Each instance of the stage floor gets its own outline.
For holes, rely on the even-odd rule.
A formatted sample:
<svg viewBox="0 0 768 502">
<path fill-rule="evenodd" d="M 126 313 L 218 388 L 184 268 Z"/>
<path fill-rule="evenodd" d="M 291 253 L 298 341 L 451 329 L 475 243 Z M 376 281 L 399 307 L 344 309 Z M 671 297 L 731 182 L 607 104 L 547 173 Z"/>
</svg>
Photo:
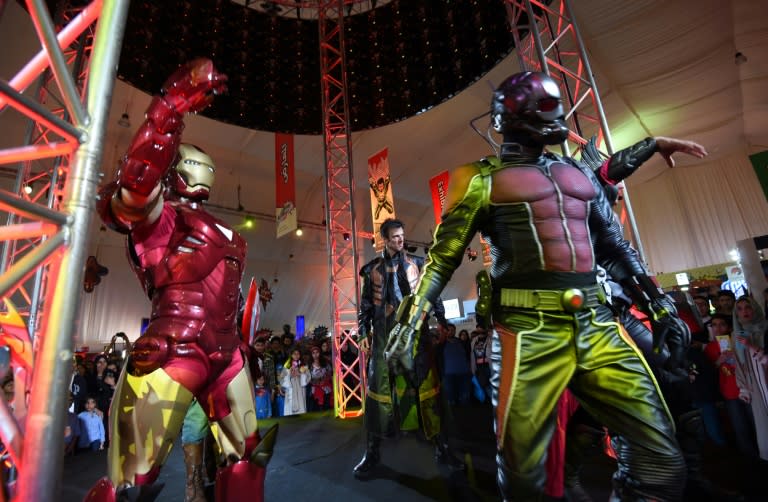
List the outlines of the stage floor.
<svg viewBox="0 0 768 502">
<path fill-rule="evenodd" d="M 318 500 L 356 502 L 379 501 L 411 502 L 434 501 L 499 501 L 495 480 L 495 452 L 490 407 L 475 405 L 454 410 L 455 431 L 450 443 L 468 464 L 467 472 L 454 472 L 433 462 L 433 446 L 412 436 L 382 442 L 382 464 L 372 479 L 365 481 L 355 480 L 351 471 L 364 452 L 365 442 L 361 418 L 345 420 L 335 419 L 328 414 L 309 414 L 259 422 L 263 432 L 273 423 L 279 423 L 280 430 L 274 456 L 268 467 L 265 492 L 266 501 Z M 722 452 L 709 452 L 705 471 L 711 479 L 728 488 L 746 493 L 748 501 L 766 500 L 757 466 L 748 466 L 731 453 L 723 456 Z M 90 486 L 106 472 L 106 452 L 89 452 L 65 459 L 60 500 L 82 500 Z M 597 456 L 586 463 L 582 477 L 583 484 L 595 501 L 607 500 L 610 493 L 610 476 L 614 469 L 612 461 L 604 456 Z M 185 475 L 181 448 L 176 445 L 160 475 L 160 481 L 166 483 L 159 500 L 172 502 L 183 501 Z"/>
</svg>

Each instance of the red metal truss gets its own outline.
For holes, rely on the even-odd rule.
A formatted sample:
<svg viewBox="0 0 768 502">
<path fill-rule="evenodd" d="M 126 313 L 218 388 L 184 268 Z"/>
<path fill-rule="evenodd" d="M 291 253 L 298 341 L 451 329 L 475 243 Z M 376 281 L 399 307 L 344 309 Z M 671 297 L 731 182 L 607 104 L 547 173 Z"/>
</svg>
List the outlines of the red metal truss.
<svg viewBox="0 0 768 502">
<path fill-rule="evenodd" d="M 62 441 L 67 403 L 67 389 L 72 367 L 72 340 L 80 297 L 89 227 L 94 210 L 106 125 L 128 4 L 127 0 L 97 0 L 79 9 L 62 8 L 55 25 L 43 0 L 28 0 L 26 5 L 42 48 L 11 80 L 0 80 L 0 110 L 12 107 L 31 121 L 23 145 L 0 148 L 0 163 L 17 168 L 15 192 L 0 191 L 0 212 L 5 213 L 6 224 L 0 228 L 0 239 L 4 242 L 0 271 L 0 366 L 12 364 L 16 386 L 13 412 L 0 401 L 0 438 L 7 449 L 4 453 L 18 469 L 18 482 L 9 488 L 11 500 L 57 501 L 62 461 L 61 455 L 50 455 L 50 446 Z M 21 93 L 41 76 L 41 82 L 32 99 Z M 93 59 L 99 61 L 88 71 L 93 39 Z M 91 25 L 99 18 L 95 38 Z"/>
<path fill-rule="evenodd" d="M 62 149 L 52 148 L 59 138 L 44 116 L 29 118 L 24 144 L 29 156 L 18 163 L 16 170 L 16 178 L 13 191 L 24 200 L 43 205 L 55 210 L 59 210 L 69 169 L 70 156 L 79 144 L 75 137 L 62 144 Z M 99 12 L 91 6 L 71 6 L 66 1 L 55 16 L 55 23 L 60 34 L 66 32 L 72 41 L 68 46 L 62 47 L 62 53 L 82 100 L 88 74 L 88 63 L 91 53 L 95 19 Z M 30 335 L 35 334 L 35 328 L 40 322 L 40 302 L 43 301 L 48 267 L 39 267 L 31 279 L 17 285 L 6 294 L 26 322 Z M 46 68 L 39 77 L 36 101 L 57 118 L 65 122 L 70 119 L 62 97 L 50 68 Z M 49 227 L 47 232 L 3 242 L 0 270 L 4 270 L 19 260 L 56 230 Z M 7 214 L 6 228 L 24 224 L 25 219 L 12 212 Z M 56 156 L 42 157 L 40 152 L 47 152 Z"/>
<path fill-rule="evenodd" d="M 322 103 L 325 152 L 326 204 L 327 235 L 329 252 L 330 299 L 335 375 L 334 382 L 336 415 L 342 418 L 358 416 L 363 413 L 364 393 L 365 386 L 364 355 L 358 350 L 359 360 L 347 366 L 341 359 L 341 346 L 345 344 L 357 348 L 355 339 L 359 299 L 356 227 L 353 195 L 354 189 L 352 158 L 350 154 L 350 132 L 344 48 L 344 0 L 319 0 L 317 4 L 320 46 Z"/>
<path fill-rule="evenodd" d="M 568 141 L 562 145 L 563 155 L 572 155 L 593 136 L 597 136 L 597 146 L 605 145 L 606 156 L 612 155 L 614 150 L 608 125 L 584 44 L 569 0 L 506 0 L 509 22 L 517 50 L 521 68 L 526 71 L 543 71 L 555 79 L 560 85 L 570 132 Z M 623 192 L 618 209 L 622 223 L 626 222 L 633 242 L 642 260 L 645 261 L 645 255 L 631 208 L 630 199 L 623 182 L 620 187 Z"/>
</svg>

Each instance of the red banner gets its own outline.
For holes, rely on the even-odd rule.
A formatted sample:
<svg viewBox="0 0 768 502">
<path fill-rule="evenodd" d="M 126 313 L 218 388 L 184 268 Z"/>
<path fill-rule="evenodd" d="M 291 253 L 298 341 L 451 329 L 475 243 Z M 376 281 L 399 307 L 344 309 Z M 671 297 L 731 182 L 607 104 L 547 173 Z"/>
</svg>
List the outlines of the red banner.
<svg viewBox="0 0 768 502">
<path fill-rule="evenodd" d="M 432 197 L 433 208 L 436 225 L 440 225 L 441 218 L 448 192 L 449 173 L 447 170 L 430 179 L 429 182 L 430 190 Z"/>
<path fill-rule="evenodd" d="M 450 174 L 447 170 L 431 178 L 429 182 L 433 205 L 433 209 L 436 223 L 438 226 L 441 222 L 441 218 L 447 197 Z M 492 264 L 491 252 L 489 243 L 480 234 L 479 238 L 482 252 L 483 261 L 483 265 L 487 267 Z"/>
<path fill-rule="evenodd" d="M 277 238 L 297 230 L 297 217 L 295 193 L 294 160 L 294 138 L 292 134 L 275 133 L 275 161 L 276 183 L 276 213 Z"/>
<path fill-rule="evenodd" d="M 368 181 L 369 181 L 372 215 L 374 240 L 375 248 L 377 252 L 382 250 L 384 245 L 383 241 L 379 233 L 379 229 L 382 222 L 389 218 L 395 218 L 395 211 L 393 203 L 393 194 L 391 184 L 390 171 L 388 157 L 388 149 L 386 147 L 368 159 Z"/>
</svg>

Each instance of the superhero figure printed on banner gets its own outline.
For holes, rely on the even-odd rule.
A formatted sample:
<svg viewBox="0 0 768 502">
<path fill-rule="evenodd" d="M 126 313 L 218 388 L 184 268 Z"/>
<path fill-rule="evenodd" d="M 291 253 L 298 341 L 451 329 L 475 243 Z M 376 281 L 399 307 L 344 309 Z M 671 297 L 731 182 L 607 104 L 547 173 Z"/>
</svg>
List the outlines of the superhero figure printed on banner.
<svg viewBox="0 0 768 502">
<path fill-rule="evenodd" d="M 127 235 L 127 252 L 132 266 L 152 302 L 152 315 L 146 331 L 134 343 L 127 367 L 117 384 L 110 414 L 111 441 L 108 458 L 108 475 L 91 490 L 88 500 L 100 501 L 120 498 L 152 500 L 163 486 L 155 482 L 174 442 L 193 397 L 202 405 L 209 420 L 217 426 L 216 439 L 229 464 L 217 472 L 217 501 L 262 501 L 266 464 L 270 457 L 276 434 L 274 427 L 261 438 L 257 429 L 252 381 L 241 350 L 241 341 L 236 325 L 240 306 L 240 287 L 246 255 L 246 241 L 227 224 L 206 212 L 201 203 L 208 198 L 216 170 L 212 158 L 195 146 L 180 143 L 184 114 L 202 111 L 225 87 L 226 76 L 217 72 L 210 60 L 200 58 L 181 67 L 164 84 L 160 95 L 155 96 L 122 162 L 115 181 L 100 190 L 99 213 L 108 226 Z"/>
<path fill-rule="evenodd" d="M 391 180 L 389 174 L 385 177 L 380 177 L 377 179 L 369 178 L 369 185 L 375 196 L 377 201 L 377 206 L 374 215 L 374 219 L 378 221 L 382 209 L 386 210 L 390 215 L 394 213 L 394 209 L 388 198 L 389 187 Z"/>
<path fill-rule="evenodd" d="M 637 348 L 619 328 L 596 280 L 596 265 L 602 265 L 619 282 L 644 290 L 657 318 L 668 324 L 667 341 L 679 337 L 681 345 L 688 334 L 647 276 L 646 270 L 627 241 L 598 180 L 591 169 L 571 158 L 544 152 L 544 146 L 563 143 L 569 135 L 557 82 L 541 72 L 523 72 L 507 78 L 492 95 L 492 125 L 503 137 L 499 155 L 461 166 L 452 172 L 447 203 L 418 286 L 400 305 L 386 351 L 387 358 L 404 365 L 425 314 L 462 261 L 464 251 L 479 230 L 491 246 L 492 319 L 495 331 L 491 361 L 493 398 L 498 451 L 497 479 L 503 497 L 508 500 L 533 500 L 542 497 L 545 483 L 545 454 L 555 427 L 555 406 L 567 386 L 583 407 L 619 434 L 618 471 L 614 476 L 614 495 L 621 499 L 679 500 L 686 468 L 674 434 L 673 424 L 651 372 Z M 639 165 L 659 149 L 652 139 L 648 147 L 639 151 L 633 160 Z"/>
</svg>

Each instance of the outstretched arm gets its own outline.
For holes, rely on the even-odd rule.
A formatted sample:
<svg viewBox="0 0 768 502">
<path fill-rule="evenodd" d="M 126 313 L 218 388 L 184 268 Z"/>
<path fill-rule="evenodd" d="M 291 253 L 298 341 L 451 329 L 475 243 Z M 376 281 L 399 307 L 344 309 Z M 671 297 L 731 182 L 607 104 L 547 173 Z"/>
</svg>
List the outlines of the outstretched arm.
<svg viewBox="0 0 768 502">
<path fill-rule="evenodd" d="M 596 170 L 596 174 L 602 183 L 613 185 L 622 181 L 634 173 L 641 165 L 652 157 L 655 153 L 659 153 L 670 167 L 674 167 L 675 163 L 672 155 L 679 152 L 703 159 L 707 154 L 706 148 L 696 142 L 665 137 L 650 138 L 650 137 L 615 153 Z"/>
</svg>

